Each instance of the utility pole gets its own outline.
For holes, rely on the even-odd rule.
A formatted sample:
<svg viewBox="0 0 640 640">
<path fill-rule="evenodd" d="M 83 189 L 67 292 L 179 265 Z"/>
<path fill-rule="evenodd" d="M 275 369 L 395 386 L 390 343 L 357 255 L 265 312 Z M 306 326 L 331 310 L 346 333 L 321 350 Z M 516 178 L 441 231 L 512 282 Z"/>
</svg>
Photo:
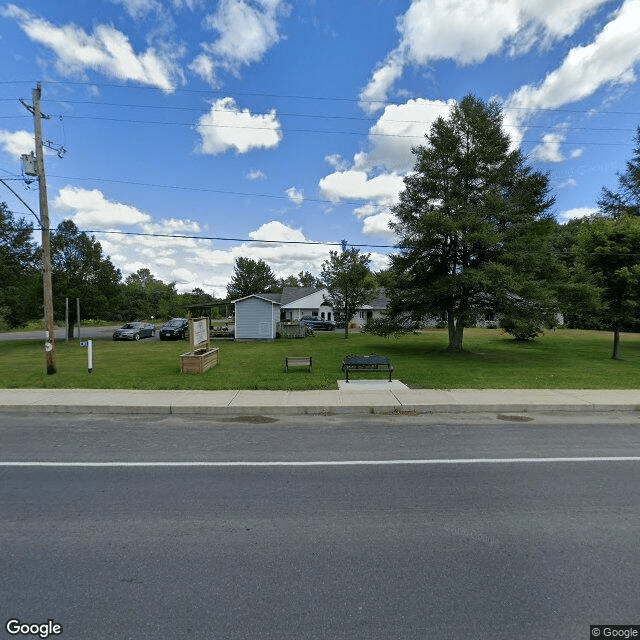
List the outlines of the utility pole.
<svg viewBox="0 0 640 640">
<path fill-rule="evenodd" d="M 41 87 L 39 82 L 32 92 L 33 105 L 31 106 L 23 102 L 24 106 L 33 113 L 34 119 L 36 166 L 39 188 L 40 219 L 42 236 L 43 264 L 44 314 L 46 335 L 45 348 L 47 374 L 56 374 L 55 329 L 53 311 L 52 278 L 50 235 L 47 192 L 44 166 L 43 145 L 41 120 L 43 116 L 40 109 Z"/>
</svg>

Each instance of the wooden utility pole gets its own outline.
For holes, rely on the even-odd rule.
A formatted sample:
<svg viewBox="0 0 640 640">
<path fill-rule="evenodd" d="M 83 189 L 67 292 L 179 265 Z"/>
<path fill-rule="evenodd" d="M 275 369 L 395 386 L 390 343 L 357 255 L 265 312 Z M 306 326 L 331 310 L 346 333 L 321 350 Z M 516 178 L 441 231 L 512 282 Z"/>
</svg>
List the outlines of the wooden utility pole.
<svg viewBox="0 0 640 640">
<path fill-rule="evenodd" d="M 44 306 L 44 313 L 46 336 L 45 344 L 46 366 L 47 374 L 56 374 L 56 364 L 55 331 L 53 312 L 52 277 L 49 218 L 48 211 L 48 204 L 44 164 L 43 146 L 41 120 L 42 116 L 40 108 L 41 86 L 39 82 L 32 93 L 35 138 L 36 168 L 39 185 L 39 199 L 41 230 L 42 234 Z"/>
</svg>

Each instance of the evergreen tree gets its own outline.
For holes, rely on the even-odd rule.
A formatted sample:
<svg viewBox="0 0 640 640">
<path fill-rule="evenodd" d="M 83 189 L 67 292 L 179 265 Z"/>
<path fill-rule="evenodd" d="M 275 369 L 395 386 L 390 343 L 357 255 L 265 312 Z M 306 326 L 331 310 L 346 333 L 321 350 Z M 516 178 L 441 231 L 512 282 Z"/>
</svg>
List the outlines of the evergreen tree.
<svg viewBox="0 0 640 640">
<path fill-rule="evenodd" d="M 632 159 L 626 162 L 626 171 L 618 174 L 619 190 L 614 192 L 606 188 L 602 189 L 601 197 L 598 202 L 601 212 L 606 216 L 616 219 L 624 215 L 640 216 L 640 125 L 635 134 L 635 146 Z"/>
<path fill-rule="evenodd" d="M 598 217 L 581 227 L 578 237 L 579 258 L 584 274 L 588 274 L 589 281 L 599 289 L 603 305 L 600 314 L 603 324 L 613 331 L 613 340 L 612 359 L 620 359 L 620 332 L 625 328 L 635 327 L 640 319 L 640 239 L 640 217 L 633 215 L 624 215 L 615 219 Z"/>
<path fill-rule="evenodd" d="M 527 313 L 533 302 L 551 316 L 553 296 L 546 284 L 547 277 L 555 267 L 553 254 L 548 250 L 554 223 L 549 210 L 554 201 L 549 194 L 547 176 L 534 171 L 526 165 L 520 151 L 510 149 L 510 138 L 502 131 L 502 114 L 497 103 L 487 103 L 468 95 L 452 110 L 448 118 L 437 118 L 426 138 L 428 144 L 412 149 L 416 159 L 414 172 L 405 177 L 399 204 L 393 208 L 397 220 L 391 226 L 399 236 L 399 253 L 391 257 L 393 279 L 387 292 L 390 299 L 387 330 L 408 330 L 418 327 L 427 318 L 446 318 L 449 331 L 449 349 L 462 350 L 464 329 L 488 313 L 506 312 L 513 317 Z"/>
</svg>

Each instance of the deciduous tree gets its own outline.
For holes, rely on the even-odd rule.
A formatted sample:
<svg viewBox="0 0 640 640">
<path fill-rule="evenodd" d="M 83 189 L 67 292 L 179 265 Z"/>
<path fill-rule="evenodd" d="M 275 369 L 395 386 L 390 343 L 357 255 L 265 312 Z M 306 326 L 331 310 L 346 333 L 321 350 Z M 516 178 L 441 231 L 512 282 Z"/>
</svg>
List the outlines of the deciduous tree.
<svg viewBox="0 0 640 640">
<path fill-rule="evenodd" d="M 117 305 L 121 276 L 120 272 L 111 262 L 110 258 L 104 255 L 100 243 L 92 236 L 80 231 L 72 220 L 64 220 L 51 235 L 52 265 L 52 279 L 55 315 L 59 318 L 64 317 L 65 298 L 75 299 L 80 297 L 82 313 L 85 318 L 94 318 L 111 319 L 117 317 Z M 70 307 L 72 318 L 75 314 L 75 304 Z M 70 333 L 74 323 L 70 323 Z"/>
<path fill-rule="evenodd" d="M 321 278 L 329 293 L 328 303 L 333 307 L 335 317 L 339 323 L 343 322 L 345 327 L 345 338 L 348 338 L 349 323 L 358 309 L 372 300 L 375 296 L 377 289 L 376 282 L 369 269 L 370 255 L 361 254 L 358 248 L 347 248 L 347 244 L 343 241 L 341 251 L 330 251 L 330 257 L 322 265 L 322 273 Z"/>
<path fill-rule="evenodd" d="M 42 279 L 38 269 L 37 248 L 32 240 L 33 226 L 22 218 L 16 219 L 5 203 L 0 204 L 0 323 L 13 328 L 29 320 L 42 317 Z"/>
<path fill-rule="evenodd" d="M 227 286 L 227 295 L 230 300 L 242 298 L 253 294 L 277 291 L 278 283 L 274 273 L 269 266 L 261 259 L 255 260 L 251 258 L 239 257 L 236 261 L 234 272 L 231 280 Z"/>
</svg>

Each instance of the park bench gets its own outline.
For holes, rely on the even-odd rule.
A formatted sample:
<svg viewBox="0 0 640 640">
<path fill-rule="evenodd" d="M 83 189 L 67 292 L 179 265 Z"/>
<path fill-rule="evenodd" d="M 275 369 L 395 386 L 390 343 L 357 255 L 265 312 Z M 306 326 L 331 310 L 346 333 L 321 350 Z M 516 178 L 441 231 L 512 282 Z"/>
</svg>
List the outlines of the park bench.
<svg viewBox="0 0 640 640">
<path fill-rule="evenodd" d="M 284 359 L 285 370 L 288 374 L 289 367 L 309 367 L 309 372 L 312 368 L 312 356 L 300 356 L 292 357 L 286 356 Z"/>
<path fill-rule="evenodd" d="M 342 365 L 342 369 L 345 373 L 346 377 L 346 382 L 349 382 L 349 376 L 350 372 L 358 371 L 365 372 L 388 372 L 389 376 L 389 380 L 391 383 L 391 374 L 395 370 L 388 357 L 373 354 L 369 355 L 360 355 L 350 354 L 344 358 Z"/>
</svg>

